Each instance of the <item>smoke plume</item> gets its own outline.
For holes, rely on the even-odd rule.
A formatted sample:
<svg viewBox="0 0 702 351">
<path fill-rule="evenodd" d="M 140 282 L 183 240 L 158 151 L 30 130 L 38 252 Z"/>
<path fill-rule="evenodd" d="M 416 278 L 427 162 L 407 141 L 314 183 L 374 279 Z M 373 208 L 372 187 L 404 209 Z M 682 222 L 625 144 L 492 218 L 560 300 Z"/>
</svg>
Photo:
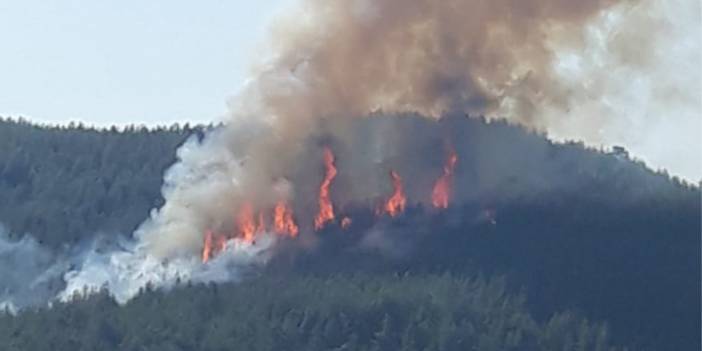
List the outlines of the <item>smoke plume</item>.
<svg viewBox="0 0 702 351">
<path fill-rule="evenodd" d="M 0 278 L 0 312 L 7 310 L 14 312 L 20 308 L 46 302 L 61 288 L 61 277 L 63 265 L 55 263 L 55 257 L 50 251 L 40 246 L 33 238 L 26 236 L 21 241 L 11 241 L 3 226 L 0 224 Z"/>
<path fill-rule="evenodd" d="M 272 206 L 281 197 L 295 197 L 295 189 L 277 184 L 306 159 L 319 160 L 318 153 L 309 152 L 306 142 L 315 135 L 331 135 L 346 141 L 352 121 L 378 111 L 385 113 L 414 112 L 435 118 L 446 112 L 459 111 L 477 115 L 497 113 L 503 104 L 509 104 L 513 119 L 537 125 L 536 106 L 544 104 L 566 110 L 569 98 L 553 72 L 556 55 L 549 42 L 552 31 L 568 38 L 573 45 L 584 45 L 584 25 L 614 5 L 631 6 L 632 1 L 569 1 L 565 0 L 513 1 L 373 1 L 303 1 L 300 11 L 291 16 L 295 20 L 282 20 L 274 31 L 270 60 L 259 67 L 252 81 L 232 103 L 230 122 L 226 130 L 210 138 L 200 147 L 186 146 L 182 153 L 182 164 L 167 176 L 166 204 L 143 232 L 154 253 L 161 257 L 179 255 L 184 248 L 194 249 L 200 245 L 205 223 L 227 216 L 244 201 L 255 201 L 254 207 Z"/>
<path fill-rule="evenodd" d="M 667 53 L 661 51 L 670 36 L 685 36 L 680 26 L 699 26 L 699 2 L 674 0 L 687 11 L 683 20 L 663 0 L 450 0 L 444 1 L 422 0 L 305 0 L 297 11 L 275 23 L 265 59 L 255 66 L 251 80 L 231 102 L 226 127 L 209 133 L 203 140 L 192 139 L 178 151 L 179 161 L 165 175 L 163 192 L 166 202 L 134 233 L 137 242 L 131 250 L 97 260 L 68 275 L 69 292 L 106 284 L 126 300 L 148 281 L 123 272 L 138 272 L 143 267 L 166 267 L 158 282 L 172 282 L 179 277 L 187 278 L 216 262 L 199 263 L 205 232 L 233 227 L 237 211 L 244 207 L 262 211 L 290 203 L 298 219 L 313 219 L 318 208 L 317 195 L 325 173 L 322 162 L 326 148 L 332 148 L 340 166 L 331 200 L 338 206 L 383 198 L 393 191 L 389 175 L 412 175 L 412 182 L 403 188 L 408 197 L 430 205 L 432 182 L 442 174 L 444 160 L 461 137 L 439 122 L 441 115 L 456 113 L 505 119 L 562 138 L 582 139 L 595 144 L 624 144 L 645 155 L 653 146 L 646 141 L 656 126 L 665 129 L 668 137 L 681 129 L 672 126 L 695 127 L 699 121 L 699 71 L 681 75 L 679 61 L 699 60 L 699 37 L 684 41 Z M 230 262 L 226 279 L 237 276 L 252 264 L 263 262 L 274 248 L 269 239 L 252 243 L 229 242 L 220 244 L 237 248 L 226 252 L 239 258 Z M 312 221 L 300 221 L 301 243 L 314 246 Z M 647 156 L 663 165 L 671 159 L 668 153 Z M 699 178 L 699 163 L 679 172 Z M 435 158 L 423 162 L 415 155 L 434 152 Z M 379 115 L 416 116 L 404 118 L 374 118 Z M 689 134 L 677 139 L 694 144 Z M 120 291 L 126 282 L 136 282 L 134 286 Z M 418 122 L 416 115 L 427 117 Z"/>
</svg>

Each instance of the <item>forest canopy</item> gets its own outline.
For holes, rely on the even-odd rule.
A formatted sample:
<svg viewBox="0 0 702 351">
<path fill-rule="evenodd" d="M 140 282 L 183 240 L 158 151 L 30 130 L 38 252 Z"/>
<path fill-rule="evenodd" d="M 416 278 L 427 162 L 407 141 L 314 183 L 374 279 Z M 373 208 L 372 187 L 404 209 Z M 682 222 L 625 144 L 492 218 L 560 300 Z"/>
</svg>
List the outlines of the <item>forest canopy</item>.
<svg viewBox="0 0 702 351">
<path fill-rule="evenodd" d="M 0 316 L 0 342 L 7 351 L 72 350 L 148 350 L 153 351 L 194 350 L 207 351 L 230 350 L 292 351 L 301 350 L 346 350 L 350 351 L 393 350 L 401 351 L 474 349 L 483 351 L 574 350 L 608 351 L 621 350 L 611 344 L 606 326 L 588 321 L 571 313 L 558 313 L 544 323 L 536 322 L 525 309 L 523 296 L 507 294 L 502 280 L 469 279 L 450 276 L 373 276 L 355 275 L 322 279 L 313 277 L 259 278 L 240 284 L 197 286 L 183 286 L 171 292 L 145 291 L 121 308 L 104 293 L 67 304 L 57 304 L 51 310 L 28 311 L 16 317 L 10 315 Z"/>
<path fill-rule="evenodd" d="M 700 344 L 700 186 L 651 170 L 618 147 L 611 151 L 590 149 L 579 143 L 553 143 L 544 137 L 505 123 L 466 118 L 475 151 L 496 150 L 488 165 L 501 171 L 500 183 L 481 198 L 456 206 L 440 215 L 426 215 L 425 210 L 410 205 L 407 215 L 393 222 L 388 238 L 411 244 L 412 252 L 399 260 L 380 254 L 348 249 L 354 238 L 322 232 L 318 251 L 274 259 L 260 275 L 240 284 L 210 285 L 181 285 L 170 291 L 148 289 L 121 308 L 106 293 L 45 308 L 33 308 L 0 317 L 0 345 L 9 345 L 7 350 L 53 350 L 134 349 L 147 344 L 150 350 L 220 350 L 234 348 L 269 350 L 449 350 L 476 347 L 481 350 L 608 350 L 615 345 L 627 345 L 635 349 L 699 350 Z M 164 171 L 176 161 L 176 149 L 190 138 L 202 139 L 211 126 L 134 127 L 95 129 L 76 124 L 64 127 L 40 126 L 22 120 L 0 119 L 0 219 L 13 241 L 29 235 L 50 252 L 63 253 L 98 236 L 127 236 L 162 203 L 161 190 Z M 536 150 L 543 153 L 538 167 L 527 161 Z"/>
</svg>

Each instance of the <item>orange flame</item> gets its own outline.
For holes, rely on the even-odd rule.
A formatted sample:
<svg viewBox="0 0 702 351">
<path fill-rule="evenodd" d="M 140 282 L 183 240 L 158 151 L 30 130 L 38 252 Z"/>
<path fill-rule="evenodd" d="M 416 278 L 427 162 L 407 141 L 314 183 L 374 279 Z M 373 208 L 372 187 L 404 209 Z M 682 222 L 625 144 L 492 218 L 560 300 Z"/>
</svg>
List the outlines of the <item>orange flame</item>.
<svg viewBox="0 0 702 351">
<path fill-rule="evenodd" d="M 256 218 L 255 217 L 253 208 L 248 202 L 242 206 L 237 218 L 239 233 L 243 240 L 248 243 L 254 243 L 256 235 L 265 232 L 266 228 L 264 218 L 264 214 L 261 210 Z"/>
<path fill-rule="evenodd" d="M 225 236 L 221 235 L 219 236 L 218 236 L 216 242 L 217 240 L 216 252 L 213 253 L 218 253 L 224 251 L 226 248 L 226 244 L 227 240 Z"/>
<path fill-rule="evenodd" d="M 404 193 L 403 183 L 401 178 L 393 169 L 390 173 L 392 180 L 394 191 L 393 195 L 388 199 L 385 205 L 384 210 L 386 212 L 392 217 L 396 216 L 403 212 L 406 206 L 406 197 Z"/>
<path fill-rule="evenodd" d="M 451 189 L 453 179 L 453 175 L 457 161 L 457 154 L 452 150 L 448 158 L 441 177 L 436 182 L 432 192 L 432 203 L 435 208 L 445 209 L 448 208 Z"/>
<path fill-rule="evenodd" d="M 277 203 L 274 209 L 274 227 L 275 231 L 279 234 L 287 234 L 292 237 L 296 237 L 299 232 L 299 228 L 295 222 L 294 222 L 292 210 L 285 202 L 281 201 Z"/>
<path fill-rule="evenodd" d="M 212 251 L 212 245 L 213 235 L 211 231 L 207 230 L 205 234 L 205 238 L 202 253 L 202 262 L 205 263 L 209 261 L 211 257 Z"/>
<path fill-rule="evenodd" d="M 253 243 L 258 235 L 267 231 L 265 216 L 271 213 L 255 210 L 251 203 L 244 203 L 235 217 L 235 227 L 230 235 L 219 235 L 208 229 L 205 234 L 202 252 L 202 262 L 205 263 L 226 249 L 228 238 L 236 237 L 247 243 Z M 335 156 L 330 148 L 325 147 L 323 155 L 324 159 L 325 173 L 319 192 L 319 211 L 314 220 L 314 226 L 316 230 L 323 228 L 327 223 L 335 220 L 335 211 L 330 194 L 330 188 L 338 172 L 335 163 Z M 452 190 L 454 173 L 458 160 L 456 152 L 451 150 L 444 166 L 442 175 L 437 179 L 432 191 L 432 204 L 437 208 L 448 208 Z M 395 170 L 391 170 L 389 174 L 391 178 L 393 189 L 393 193 L 376 208 L 376 214 L 381 215 L 385 213 L 392 217 L 398 216 L 405 211 L 407 204 L 407 198 L 404 188 L 403 180 Z M 294 212 L 286 201 L 280 200 L 272 210 L 271 230 L 278 235 L 286 235 L 294 238 L 298 236 L 300 230 L 294 218 Z M 352 226 L 352 219 L 344 215 L 339 224 L 342 229 L 347 230 Z"/>
<path fill-rule="evenodd" d="M 237 221 L 238 225 L 239 233 L 243 240 L 248 243 L 254 243 L 255 235 L 259 232 L 265 228 L 261 228 L 262 222 L 262 218 L 259 218 L 258 228 L 254 218 L 254 214 L 253 207 L 248 203 L 243 205 L 237 217 Z"/>
<path fill-rule="evenodd" d="M 333 180 L 337 174 L 337 170 L 334 164 L 335 160 L 335 157 L 330 148 L 326 147 L 324 149 L 324 161 L 326 170 L 324 179 L 320 187 L 319 200 L 319 212 L 315 219 L 315 229 L 318 230 L 322 228 L 327 222 L 331 221 L 335 218 L 333 205 L 330 198 L 329 189 Z"/>
<path fill-rule="evenodd" d="M 225 236 L 219 235 L 214 234 L 210 229 L 205 232 L 205 238 L 203 246 L 202 255 L 202 262 L 205 263 L 212 259 L 215 255 L 225 250 L 227 240 Z"/>
</svg>

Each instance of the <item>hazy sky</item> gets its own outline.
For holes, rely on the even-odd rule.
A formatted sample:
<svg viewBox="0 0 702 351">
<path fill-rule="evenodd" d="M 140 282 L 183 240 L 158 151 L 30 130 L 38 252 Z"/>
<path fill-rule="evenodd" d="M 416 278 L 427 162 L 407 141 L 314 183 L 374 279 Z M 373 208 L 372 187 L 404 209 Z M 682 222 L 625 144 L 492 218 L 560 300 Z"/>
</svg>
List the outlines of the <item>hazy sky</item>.
<svg viewBox="0 0 702 351">
<path fill-rule="evenodd" d="M 227 111 L 226 101 L 242 87 L 251 63 L 260 62 L 267 24 L 296 0 L 197 0 L 0 0 L 0 117 L 24 117 L 34 121 L 65 124 L 72 120 L 85 122 L 90 125 L 159 124 L 218 121 Z M 641 11 L 626 12 L 637 22 L 636 13 L 660 25 L 656 30 L 668 37 L 657 51 L 666 54 L 657 56 L 652 67 L 643 67 L 636 81 L 650 84 L 641 93 L 630 84 L 632 72 L 615 64 L 603 70 L 602 55 L 587 56 L 594 68 L 575 81 L 578 89 L 583 88 L 582 81 L 622 82 L 606 94 L 613 107 L 605 111 L 591 110 L 588 104 L 580 105 L 581 120 L 589 124 L 589 115 L 615 116 L 599 129 L 586 128 L 577 123 L 578 111 L 573 111 L 562 132 L 553 126 L 547 129 L 551 137 L 584 140 L 591 145 L 623 145 L 654 168 L 665 168 L 676 174 L 697 181 L 700 177 L 699 144 L 701 103 L 697 95 L 687 104 L 670 99 L 656 91 L 686 91 L 690 94 L 699 92 L 699 24 L 699 0 L 649 0 L 642 2 L 654 7 L 637 6 Z M 590 130 L 597 132 L 596 137 L 586 134 Z M 621 28 L 635 28 L 631 24 Z M 691 157 L 688 150 L 696 151 Z"/>
<path fill-rule="evenodd" d="M 239 88 L 245 78 L 248 65 L 255 57 L 254 49 L 264 38 L 266 24 L 286 0 L 228 1 L 207 0 L 201 1 L 169 0 L 0 0 L 0 116 L 21 116 L 42 122 L 65 123 L 71 120 L 79 120 L 98 125 L 134 123 L 156 124 L 177 121 L 210 121 L 222 115 L 226 109 L 225 100 Z"/>
</svg>

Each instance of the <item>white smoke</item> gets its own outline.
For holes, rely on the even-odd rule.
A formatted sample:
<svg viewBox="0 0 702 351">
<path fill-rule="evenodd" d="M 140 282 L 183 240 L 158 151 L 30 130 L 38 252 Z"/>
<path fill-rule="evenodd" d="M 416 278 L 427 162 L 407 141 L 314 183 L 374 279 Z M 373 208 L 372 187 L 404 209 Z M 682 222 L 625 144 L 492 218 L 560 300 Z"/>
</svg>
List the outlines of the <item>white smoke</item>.
<svg viewBox="0 0 702 351">
<path fill-rule="evenodd" d="M 552 38 L 559 59 L 556 71 L 560 83 L 569 96 L 568 110 L 553 109 L 549 104 L 537 105 L 536 115 L 541 116 L 540 127 L 548 131 L 550 137 L 560 140 L 582 140 L 593 146 L 624 146 L 635 156 L 655 169 L 666 169 L 670 173 L 695 183 L 702 180 L 702 49 L 702 3 L 695 0 L 644 0 L 633 5 L 626 3 L 600 15 L 586 27 L 585 45 L 573 45 L 569 50 L 568 37 Z"/>
<path fill-rule="evenodd" d="M 200 249 L 202 244 L 201 236 L 210 220 L 224 211 L 230 211 L 231 205 L 223 194 L 235 195 L 239 191 L 237 179 L 240 174 L 240 161 L 227 147 L 223 147 L 227 142 L 223 130 L 211 132 L 201 143 L 193 137 L 178 150 L 178 162 L 166 172 L 164 179 L 163 196 L 167 201 L 165 205 L 153 214 L 151 219 L 144 223 L 136 234 L 153 255 L 162 258 L 169 256 L 189 256 Z M 194 237 L 192 233 L 199 233 Z"/>
<path fill-rule="evenodd" d="M 59 260 L 48 250 L 42 247 L 33 238 L 26 236 L 18 241 L 10 240 L 6 230 L 0 224 L 0 312 L 7 309 L 13 312 L 26 306 L 44 303 L 50 299 L 60 287 L 62 272 L 68 267 L 65 261 Z"/>
<path fill-rule="evenodd" d="M 180 282 L 194 282 L 198 283 L 236 281 L 247 271 L 266 262 L 275 239 L 275 235 L 263 234 L 252 244 L 236 239 L 229 240 L 225 251 L 206 263 L 202 263 L 201 256 L 203 244 L 202 235 L 212 220 L 230 214 L 235 195 L 241 191 L 236 177 L 240 174 L 240 165 L 244 160 L 222 146 L 231 136 L 232 130 L 219 129 L 211 132 L 201 141 L 193 137 L 178 150 L 178 162 L 167 171 L 164 177 L 163 196 L 168 200 L 161 209 L 155 210 L 136 232 L 132 241 L 123 243 L 118 249 L 99 250 L 94 247 L 89 248 L 76 268 L 64 273 L 65 289 L 56 296 L 64 301 L 105 289 L 120 303 L 126 302 L 148 286 L 167 289 Z M 230 193 L 232 197 L 222 196 Z"/>
<path fill-rule="evenodd" d="M 253 245 L 236 240 L 230 240 L 227 244 L 227 249 L 220 255 L 204 264 L 196 256 L 181 257 L 170 260 L 161 260 L 146 250 L 144 245 L 106 253 L 89 252 L 78 269 L 67 272 L 64 276 L 66 287 L 57 297 L 61 300 L 69 300 L 75 296 L 82 296 L 105 289 L 120 303 L 126 302 L 148 286 L 156 288 L 171 288 L 179 282 L 189 282 L 200 283 L 234 281 L 239 280 L 246 269 L 265 263 L 268 256 L 267 251 L 271 244 L 273 236 L 265 235 Z"/>
</svg>

